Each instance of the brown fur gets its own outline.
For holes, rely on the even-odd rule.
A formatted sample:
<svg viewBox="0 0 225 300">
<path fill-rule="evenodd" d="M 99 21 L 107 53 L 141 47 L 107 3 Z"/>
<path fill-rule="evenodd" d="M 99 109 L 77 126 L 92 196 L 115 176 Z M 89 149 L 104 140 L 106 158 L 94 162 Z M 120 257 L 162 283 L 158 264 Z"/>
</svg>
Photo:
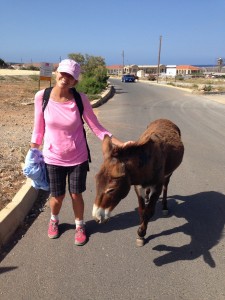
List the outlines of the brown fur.
<svg viewBox="0 0 225 300">
<path fill-rule="evenodd" d="M 135 144 L 123 148 L 113 146 L 110 138 L 105 136 L 102 147 L 104 157 L 104 161 L 99 172 L 96 176 L 96 186 L 97 193 L 95 203 L 96 207 L 111 211 L 122 199 L 126 197 L 129 192 L 131 185 L 134 185 L 138 198 L 140 219 L 141 223 L 137 234 L 141 237 L 145 236 L 148 222 L 154 213 L 155 205 L 163 189 L 163 210 L 167 211 L 167 188 L 170 177 L 175 169 L 179 166 L 183 158 L 184 149 L 179 128 L 171 121 L 164 119 L 160 119 L 151 123 Z M 140 194 L 138 185 L 146 189 L 146 197 Z"/>
</svg>

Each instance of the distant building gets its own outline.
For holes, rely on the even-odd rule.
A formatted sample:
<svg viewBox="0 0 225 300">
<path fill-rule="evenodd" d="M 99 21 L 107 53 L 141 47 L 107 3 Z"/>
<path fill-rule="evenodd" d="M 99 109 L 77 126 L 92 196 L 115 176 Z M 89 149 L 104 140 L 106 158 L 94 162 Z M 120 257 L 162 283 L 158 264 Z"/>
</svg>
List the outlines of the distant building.
<svg viewBox="0 0 225 300">
<path fill-rule="evenodd" d="M 211 74 L 212 76 L 213 77 L 218 78 L 222 77 L 225 78 L 225 72 L 215 72 Z"/>
<path fill-rule="evenodd" d="M 188 75 L 192 75 L 199 74 L 201 72 L 201 68 L 195 66 L 187 65 L 180 65 L 176 67 L 176 74 L 179 75 L 184 75 L 182 76 Z"/>
<path fill-rule="evenodd" d="M 110 66 L 106 66 L 108 76 L 109 75 L 114 75 L 118 76 L 123 74 L 123 66 L 119 65 L 112 65 Z"/>
<path fill-rule="evenodd" d="M 176 74 L 177 70 L 176 67 L 178 66 L 174 65 L 167 65 L 166 68 L 166 75 L 165 73 L 166 76 L 175 77 L 177 73 Z"/>
<path fill-rule="evenodd" d="M 139 66 L 137 65 L 128 65 L 124 66 L 124 73 L 127 74 L 132 74 L 137 75 L 138 69 L 139 71 Z"/>
<path fill-rule="evenodd" d="M 159 66 L 159 70 L 158 69 L 158 65 L 126 65 L 124 66 L 120 65 L 116 65 L 106 66 L 108 75 L 113 75 L 120 76 L 123 74 L 132 74 L 136 75 L 141 78 L 146 77 L 150 75 L 157 75 L 159 71 L 159 75 L 162 76 L 174 77 L 178 75 L 186 76 L 188 75 L 195 76 L 193 75 L 206 74 L 212 74 L 213 71 L 216 72 L 218 67 L 211 67 L 211 70 L 210 68 L 194 66 L 190 65 L 168 65 L 160 64 Z M 221 68 L 221 73 L 220 75 L 222 76 L 225 70 L 225 66 Z"/>
<path fill-rule="evenodd" d="M 109 66 L 106 66 L 108 75 L 115 75 L 130 74 L 138 75 L 139 77 L 141 76 L 137 74 L 140 74 L 145 76 L 151 74 L 152 74 L 156 75 L 158 72 L 158 66 L 156 65 L 125 65 L 124 67 L 120 65 L 113 65 Z M 159 73 L 165 73 L 166 71 L 166 66 L 161 64 L 160 63 L 159 69 Z"/>
<path fill-rule="evenodd" d="M 139 70 L 136 75 L 140 78 L 141 78 L 145 77 L 145 73 L 144 70 Z"/>
<path fill-rule="evenodd" d="M 158 74 L 158 65 L 140 65 L 138 66 L 139 70 L 143 70 L 146 75 L 151 74 L 155 75 Z M 159 67 L 159 73 L 165 73 L 166 71 L 166 66 L 162 64 L 160 64 Z"/>
</svg>

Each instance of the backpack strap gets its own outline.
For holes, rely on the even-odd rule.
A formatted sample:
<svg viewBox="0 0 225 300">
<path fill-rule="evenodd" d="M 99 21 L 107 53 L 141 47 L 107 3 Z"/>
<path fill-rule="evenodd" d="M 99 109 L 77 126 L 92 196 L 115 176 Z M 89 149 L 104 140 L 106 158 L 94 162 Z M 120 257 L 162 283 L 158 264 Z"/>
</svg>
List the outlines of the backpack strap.
<svg viewBox="0 0 225 300">
<path fill-rule="evenodd" d="M 83 125 L 84 123 L 83 118 L 83 113 L 84 109 L 82 99 L 80 95 L 76 90 L 75 88 L 71 88 L 76 104 L 79 110 L 80 116 Z M 48 103 L 52 89 L 53 89 L 53 87 L 49 87 L 44 90 L 42 105 L 42 111 L 44 112 L 45 109 Z M 83 126 L 83 130 L 85 139 L 86 140 L 86 144 L 88 153 L 88 158 L 89 162 L 91 162 L 91 158 L 90 151 L 87 141 L 85 127 L 84 129 L 84 125 Z"/>
<path fill-rule="evenodd" d="M 72 88 L 71 88 L 75 101 L 78 107 L 81 118 L 83 123 L 84 123 L 83 118 L 82 119 L 84 109 L 82 99 L 80 95 L 74 87 Z"/>
<path fill-rule="evenodd" d="M 84 125 L 83 114 L 84 109 L 82 100 L 81 95 L 77 92 L 75 88 L 74 87 L 70 90 L 72 90 L 74 98 L 79 110 L 81 120 Z M 88 158 L 89 162 L 91 162 L 91 158 L 90 151 L 87 141 L 86 132 L 83 124 L 83 130 L 86 142 L 87 149 L 88 153 Z"/>
<path fill-rule="evenodd" d="M 44 91 L 43 99 L 42 104 L 42 111 L 43 113 L 48 103 L 52 89 L 54 88 L 52 87 L 48 87 L 50 88 L 46 88 Z"/>
</svg>

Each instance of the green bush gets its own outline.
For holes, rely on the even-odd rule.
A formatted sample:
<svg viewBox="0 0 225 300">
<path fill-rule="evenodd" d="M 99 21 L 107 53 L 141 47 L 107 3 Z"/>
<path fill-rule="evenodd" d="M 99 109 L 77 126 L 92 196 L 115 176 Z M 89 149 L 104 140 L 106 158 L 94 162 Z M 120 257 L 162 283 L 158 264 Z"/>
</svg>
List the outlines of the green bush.
<svg viewBox="0 0 225 300">
<path fill-rule="evenodd" d="M 28 65 L 30 66 L 24 67 L 25 66 L 18 68 L 21 70 L 28 70 L 37 71 L 41 69 L 32 65 Z"/>
<path fill-rule="evenodd" d="M 83 76 L 82 80 L 79 83 L 77 87 L 77 90 L 84 93 L 90 95 L 88 94 L 95 95 L 101 93 L 102 90 L 106 88 L 107 84 L 107 82 L 103 82 L 98 80 L 97 81 L 95 77 L 89 77 Z"/>
<path fill-rule="evenodd" d="M 107 86 L 107 82 L 108 78 L 106 68 L 101 66 L 100 66 L 96 68 L 88 71 L 83 74 L 82 77 L 82 78 L 77 87 L 77 90 L 86 94 L 90 97 L 88 98 L 93 98 L 94 95 L 97 95 L 101 93 Z"/>
<path fill-rule="evenodd" d="M 0 58 L 0 68 L 7 68 L 8 66 L 8 65 L 7 62 L 6 64 L 4 60 Z"/>
<path fill-rule="evenodd" d="M 37 71 L 41 69 L 32 65 L 31 65 L 27 67 L 27 70 L 36 70 Z"/>
<path fill-rule="evenodd" d="M 206 92 L 210 92 L 212 90 L 212 86 L 210 85 L 205 85 L 204 90 Z"/>
<path fill-rule="evenodd" d="M 181 75 L 177 75 L 176 77 L 175 75 L 175 80 L 180 80 L 180 81 L 184 80 L 184 77 Z"/>
<path fill-rule="evenodd" d="M 79 92 L 82 92 L 88 95 L 89 99 L 97 98 L 98 95 L 106 88 L 107 84 L 108 77 L 107 74 L 107 70 L 105 64 L 104 58 L 103 58 L 99 56 L 93 56 L 86 54 L 84 55 L 80 53 L 72 53 L 68 54 L 69 59 L 73 59 L 79 63 L 80 63 L 82 71 L 81 74 L 81 79 L 76 87 Z"/>
</svg>

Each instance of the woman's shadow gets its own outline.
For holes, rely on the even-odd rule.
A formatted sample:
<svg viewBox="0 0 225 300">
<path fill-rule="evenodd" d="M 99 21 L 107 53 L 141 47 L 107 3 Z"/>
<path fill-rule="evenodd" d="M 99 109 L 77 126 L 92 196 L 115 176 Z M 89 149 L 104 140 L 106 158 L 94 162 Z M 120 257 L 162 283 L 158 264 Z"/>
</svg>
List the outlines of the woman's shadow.
<svg viewBox="0 0 225 300">
<path fill-rule="evenodd" d="M 175 216 L 179 218 L 185 218 L 187 222 L 183 225 L 167 230 L 163 231 L 159 234 L 151 235 L 146 239 L 146 243 L 160 236 L 166 236 L 182 232 L 186 235 L 190 236 L 191 240 L 189 244 L 177 247 L 166 245 L 158 245 L 152 249 L 158 251 L 167 251 L 167 253 L 155 259 L 154 262 L 157 266 L 161 266 L 170 263 L 181 260 L 193 260 L 203 255 L 204 260 L 210 267 L 214 268 L 216 264 L 210 252 L 213 247 L 218 244 L 223 235 L 225 219 L 225 196 L 220 193 L 212 191 L 208 192 L 204 192 L 188 196 L 181 196 L 175 195 L 168 199 L 168 204 L 171 212 L 172 212 L 171 216 Z"/>
</svg>

